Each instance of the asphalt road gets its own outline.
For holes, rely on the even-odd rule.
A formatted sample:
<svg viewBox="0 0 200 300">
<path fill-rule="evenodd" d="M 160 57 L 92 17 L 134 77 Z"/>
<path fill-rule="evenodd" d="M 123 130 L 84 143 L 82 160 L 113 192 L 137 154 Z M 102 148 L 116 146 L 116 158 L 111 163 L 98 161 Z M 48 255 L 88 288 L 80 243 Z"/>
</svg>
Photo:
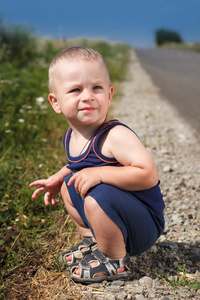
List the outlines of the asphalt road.
<svg viewBox="0 0 200 300">
<path fill-rule="evenodd" d="M 143 67 L 151 77 L 156 86 L 160 88 L 161 94 L 171 102 L 177 109 L 180 115 L 200 134 L 200 53 L 185 51 L 162 49 L 154 49 L 135 49 L 138 57 Z"/>
</svg>

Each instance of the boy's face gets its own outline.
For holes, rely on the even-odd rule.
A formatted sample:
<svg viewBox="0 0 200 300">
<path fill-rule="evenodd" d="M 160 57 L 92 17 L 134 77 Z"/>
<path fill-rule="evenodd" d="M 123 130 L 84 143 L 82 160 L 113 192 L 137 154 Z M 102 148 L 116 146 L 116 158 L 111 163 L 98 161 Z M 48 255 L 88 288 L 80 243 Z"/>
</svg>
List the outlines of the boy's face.
<svg viewBox="0 0 200 300">
<path fill-rule="evenodd" d="M 57 113 L 63 113 L 71 126 L 77 127 L 81 127 L 85 125 L 100 125 L 105 120 L 108 109 L 111 104 L 113 93 L 113 87 L 111 86 L 107 70 L 104 64 L 98 61 L 90 61 L 82 59 L 80 60 L 64 60 L 58 63 L 56 67 L 55 74 L 56 82 L 54 82 L 55 89 L 54 93 L 49 93 L 49 100 L 54 109 Z"/>
</svg>

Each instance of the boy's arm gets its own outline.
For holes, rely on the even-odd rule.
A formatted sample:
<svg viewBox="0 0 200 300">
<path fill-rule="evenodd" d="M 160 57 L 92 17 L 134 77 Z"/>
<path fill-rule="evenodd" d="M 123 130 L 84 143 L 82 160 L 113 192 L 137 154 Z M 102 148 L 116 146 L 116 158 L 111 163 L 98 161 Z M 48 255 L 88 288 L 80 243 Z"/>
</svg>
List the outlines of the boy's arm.
<svg viewBox="0 0 200 300">
<path fill-rule="evenodd" d="M 58 172 L 51 176 L 47 179 L 43 179 L 37 180 L 29 184 L 29 187 L 33 187 L 37 186 L 38 187 L 34 192 L 32 195 L 32 198 L 35 199 L 40 193 L 45 192 L 44 199 L 45 204 L 47 207 L 50 203 L 50 200 L 53 205 L 55 204 L 55 199 L 57 195 L 60 191 L 60 189 L 65 177 L 69 175 L 71 172 L 72 171 L 64 166 L 63 168 L 58 171 Z"/>
<path fill-rule="evenodd" d="M 111 157 L 115 157 L 117 161 L 123 165 L 122 167 L 107 166 L 96 168 L 89 168 L 82 170 L 74 175 L 73 175 L 68 184 L 71 185 L 74 181 L 76 190 L 83 196 L 86 194 L 89 188 L 102 182 L 103 183 L 109 184 L 125 190 L 134 191 L 146 189 L 153 187 L 158 183 L 158 174 L 156 166 L 152 158 L 139 139 L 132 131 L 123 126 L 117 126 L 111 129 L 106 139 L 101 146 L 101 151 Z"/>
<path fill-rule="evenodd" d="M 101 170 L 100 173 L 104 181 L 108 184 L 113 184 L 118 187 L 127 190 L 134 191 L 146 189 L 150 188 L 154 186 L 159 182 L 158 173 L 157 168 L 153 159 L 136 134 L 129 129 L 123 126 L 116 126 L 109 133 L 108 138 L 106 141 L 107 145 L 106 146 L 110 151 L 111 155 L 116 158 L 117 161 L 121 163 L 124 167 L 110 169 L 112 168 L 107 167 Z"/>
</svg>

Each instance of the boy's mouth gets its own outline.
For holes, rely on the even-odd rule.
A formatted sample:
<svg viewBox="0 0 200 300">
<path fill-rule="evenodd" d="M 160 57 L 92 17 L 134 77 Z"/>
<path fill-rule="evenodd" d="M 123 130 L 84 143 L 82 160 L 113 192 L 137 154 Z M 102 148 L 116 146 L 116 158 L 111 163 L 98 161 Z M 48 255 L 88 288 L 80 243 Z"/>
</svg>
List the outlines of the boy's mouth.
<svg viewBox="0 0 200 300">
<path fill-rule="evenodd" d="M 91 107 L 85 107 L 81 109 L 79 110 L 81 111 L 85 111 L 83 112 L 89 113 L 95 110 L 97 108 Z"/>
</svg>

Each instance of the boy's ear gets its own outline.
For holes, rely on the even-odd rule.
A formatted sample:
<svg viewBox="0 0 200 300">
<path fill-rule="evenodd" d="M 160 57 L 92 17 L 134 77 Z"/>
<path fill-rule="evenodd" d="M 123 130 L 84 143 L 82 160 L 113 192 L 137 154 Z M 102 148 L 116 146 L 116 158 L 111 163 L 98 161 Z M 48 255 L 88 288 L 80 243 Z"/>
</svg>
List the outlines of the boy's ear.
<svg viewBox="0 0 200 300">
<path fill-rule="evenodd" d="M 114 93 L 114 87 L 111 85 L 110 84 L 109 91 L 109 104 L 110 106 L 112 102 L 112 98 Z"/>
<path fill-rule="evenodd" d="M 54 110 L 57 114 L 61 114 L 62 112 L 60 107 L 58 103 L 58 101 L 56 97 L 53 93 L 50 93 L 48 97 L 49 101 L 52 106 Z"/>
</svg>

